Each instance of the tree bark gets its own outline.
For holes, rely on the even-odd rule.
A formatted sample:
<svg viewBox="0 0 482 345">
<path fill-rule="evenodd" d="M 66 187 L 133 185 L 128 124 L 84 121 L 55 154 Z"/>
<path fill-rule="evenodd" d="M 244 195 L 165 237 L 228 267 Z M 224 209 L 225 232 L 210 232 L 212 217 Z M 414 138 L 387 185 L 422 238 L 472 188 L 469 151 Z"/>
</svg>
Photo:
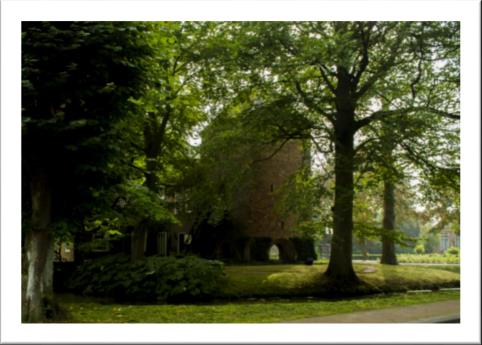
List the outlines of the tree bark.
<svg viewBox="0 0 482 345">
<path fill-rule="evenodd" d="M 47 250 L 46 254 L 46 258 L 44 270 L 42 289 L 42 295 L 46 298 L 53 299 L 53 281 L 54 259 L 54 239 L 49 236 L 46 246 Z"/>
<path fill-rule="evenodd" d="M 395 245 L 393 237 L 391 235 L 395 228 L 395 204 L 394 183 L 387 178 L 384 182 L 384 213 L 383 224 L 382 245 L 382 251 L 381 264 L 397 265 L 398 264 L 395 251 Z"/>
<path fill-rule="evenodd" d="M 382 242 L 382 251 L 381 264 L 397 265 L 398 264 L 395 251 L 395 242 L 393 236 L 395 228 L 395 220 L 396 216 L 395 211 L 395 180 L 393 173 L 389 173 L 389 169 L 394 169 L 394 158 L 393 153 L 395 146 L 393 131 L 390 126 L 383 125 L 383 134 L 381 139 L 382 143 L 382 151 L 385 158 L 385 162 L 387 170 L 384 175 L 384 190 L 383 194 L 384 206 L 383 229 L 381 238 Z M 386 106 L 382 102 L 382 109 L 387 110 Z"/>
<path fill-rule="evenodd" d="M 27 285 L 25 295 L 25 314 L 23 318 L 26 322 L 42 322 L 45 317 L 45 310 L 43 301 L 46 293 L 51 294 L 53 274 L 53 270 L 48 268 L 49 261 L 53 261 L 53 257 L 49 258 L 49 251 L 53 249 L 53 239 L 48 229 L 51 219 L 51 193 L 48 181 L 48 177 L 44 171 L 33 176 L 31 182 L 32 204 L 32 228 L 27 236 L 27 258 L 28 262 Z"/>
<path fill-rule="evenodd" d="M 344 138 L 339 138 L 345 142 L 340 142 L 335 145 L 335 197 L 333 210 L 334 224 L 330 258 L 326 275 L 334 280 L 350 283 L 354 283 L 358 281 L 352 265 L 352 252 L 353 210 L 353 139 L 350 144 L 349 135 Z"/>
<path fill-rule="evenodd" d="M 339 69 L 338 82 L 336 94 L 336 102 L 337 112 L 334 125 L 335 135 L 335 197 L 333 211 L 333 218 L 334 224 L 330 258 L 328 268 L 324 275 L 337 282 L 348 285 L 347 286 L 358 283 L 358 279 L 354 271 L 352 263 L 353 206 L 354 188 L 353 171 L 354 173 L 354 161 L 355 103 L 350 93 L 351 91 L 350 78 L 346 70 L 342 67 Z"/>
</svg>

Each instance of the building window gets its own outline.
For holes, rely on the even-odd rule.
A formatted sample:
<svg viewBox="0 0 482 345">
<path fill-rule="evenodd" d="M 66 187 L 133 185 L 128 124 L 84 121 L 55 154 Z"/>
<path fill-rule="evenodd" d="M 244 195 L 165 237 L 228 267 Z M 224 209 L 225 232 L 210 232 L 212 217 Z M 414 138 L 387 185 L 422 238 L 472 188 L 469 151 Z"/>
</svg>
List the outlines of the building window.
<svg viewBox="0 0 482 345">
<path fill-rule="evenodd" d="M 280 258 L 280 254 L 279 247 L 276 245 L 274 244 L 270 247 L 269 252 L 269 260 L 271 260 L 278 261 Z"/>
<path fill-rule="evenodd" d="M 168 254 L 168 233 L 166 232 L 159 232 L 158 235 L 158 251 L 159 255 L 163 256 L 167 256 Z"/>
<path fill-rule="evenodd" d="M 284 221 L 280 221 L 279 224 L 280 229 L 284 230 L 282 229 L 284 229 L 284 224 L 285 226 Z"/>
</svg>

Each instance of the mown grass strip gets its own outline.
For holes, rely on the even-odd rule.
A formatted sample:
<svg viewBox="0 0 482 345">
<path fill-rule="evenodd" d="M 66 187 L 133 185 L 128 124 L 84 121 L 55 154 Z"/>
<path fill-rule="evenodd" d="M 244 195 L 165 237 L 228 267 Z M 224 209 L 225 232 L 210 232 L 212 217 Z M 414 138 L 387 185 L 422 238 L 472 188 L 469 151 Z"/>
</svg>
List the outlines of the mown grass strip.
<svg viewBox="0 0 482 345">
<path fill-rule="evenodd" d="M 104 304 L 90 299 L 68 296 L 60 296 L 60 304 L 68 311 L 69 317 L 65 322 L 82 323 L 269 323 L 332 315 L 336 314 L 403 306 L 447 300 L 460 299 L 459 291 L 445 291 L 420 294 L 403 294 L 368 296 L 354 299 L 336 300 L 302 299 L 297 300 L 257 301 L 241 301 L 225 303 L 203 304 L 161 305 L 142 305 Z"/>
</svg>

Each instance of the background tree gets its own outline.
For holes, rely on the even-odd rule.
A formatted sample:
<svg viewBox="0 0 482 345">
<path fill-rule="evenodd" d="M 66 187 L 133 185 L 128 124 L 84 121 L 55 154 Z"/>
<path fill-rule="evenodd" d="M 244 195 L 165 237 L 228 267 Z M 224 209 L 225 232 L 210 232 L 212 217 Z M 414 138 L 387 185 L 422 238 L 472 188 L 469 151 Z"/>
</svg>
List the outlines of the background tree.
<svg viewBox="0 0 482 345">
<path fill-rule="evenodd" d="M 151 64 L 151 78 L 142 98 L 133 101 L 144 110 L 145 115 L 138 124 L 141 134 L 136 138 L 142 138 L 142 142 L 136 144 L 135 136 L 133 136 L 134 147 L 141 149 L 137 155 L 143 157 L 135 160 L 132 165 L 144 174 L 144 184 L 149 191 L 164 198 L 173 192 L 175 184 L 180 180 L 179 173 L 192 161 L 192 154 L 188 140 L 193 127 L 203 119 L 202 101 L 203 97 L 200 92 L 201 78 L 199 63 L 203 57 L 203 37 L 207 29 L 204 25 L 195 23 L 163 22 L 151 24 L 151 30 L 156 33 L 151 36 L 150 44 L 157 53 Z M 147 216 L 138 225 L 132 233 L 131 244 L 131 255 L 133 260 L 140 258 L 144 253 L 148 229 L 152 222 Z"/>
</svg>

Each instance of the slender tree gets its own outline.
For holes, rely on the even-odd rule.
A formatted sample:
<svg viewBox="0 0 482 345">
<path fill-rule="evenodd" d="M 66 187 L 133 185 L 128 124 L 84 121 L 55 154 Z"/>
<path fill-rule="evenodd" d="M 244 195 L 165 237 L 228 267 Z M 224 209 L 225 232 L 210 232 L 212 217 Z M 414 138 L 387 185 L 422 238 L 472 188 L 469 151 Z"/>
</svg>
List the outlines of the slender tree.
<svg viewBox="0 0 482 345">
<path fill-rule="evenodd" d="M 143 97 L 135 101 L 139 105 L 145 110 L 145 116 L 139 124 L 142 129 L 141 137 L 143 142 L 135 146 L 143 149 L 138 153 L 144 157 L 133 165 L 144 173 L 144 186 L 153 193 L 159 195 L 166 194 L 166 189 L 174 190 L 173 171 L 179 172 L 182 165 L 178 156 L 184 156 L 184 160 L 189 160 L 189 132 L 203 119 L 202 102 L 203 98 L 199 88 L 202 84 L 201 61 L 209 55 L 203 53 L 206 45 L 202 43 L 209 26 L 198 23 L 163 22 L 151 24 L 151 29 L 155 34 L 151 35 L 150 44 L 156 52 L 156 57 L 152 60 L 151 71 L 151 79 Z M 150 220 L 146 217 L 136 226 L 131 238 L 131 258 L 136 260 L 144 256 L 145 247 Z M 171 163 L 176 160 L 175 166 Z"/>
</svg>

